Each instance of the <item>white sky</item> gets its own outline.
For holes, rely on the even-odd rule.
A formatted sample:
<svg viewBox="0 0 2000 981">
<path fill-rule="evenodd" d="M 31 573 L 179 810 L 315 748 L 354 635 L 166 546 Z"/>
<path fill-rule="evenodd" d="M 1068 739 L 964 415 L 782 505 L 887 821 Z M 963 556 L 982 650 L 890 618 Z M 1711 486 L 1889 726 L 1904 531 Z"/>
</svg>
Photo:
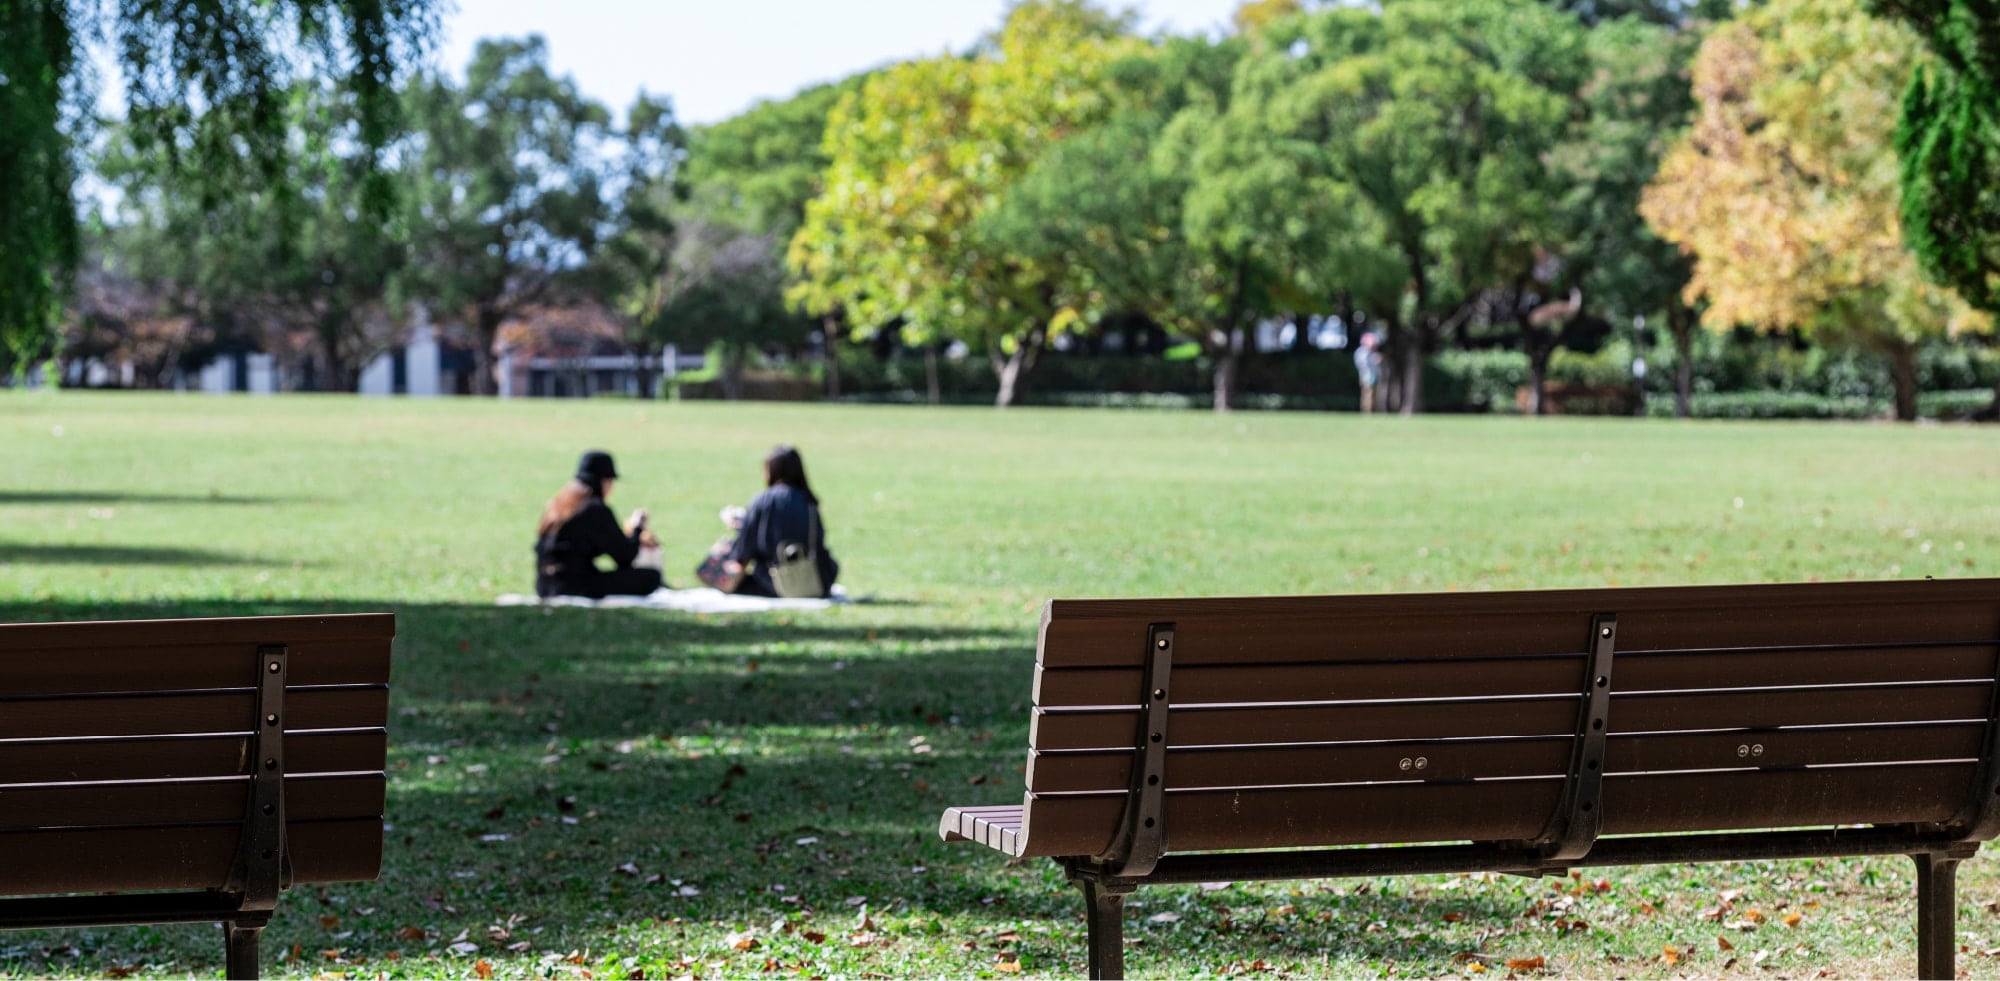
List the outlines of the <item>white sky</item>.
<svg viewBox="0 0 2000 981">
<path fill-rule="evenodd" d="M 586 95 L 601 101 L 619 117 L 640 91 L 669 96 L 682 123 L 712 123 L 735 115 L 761 99 L 782 99 L 807 86 L 894 61 L 961 51 L 1000 24 L 1006 0 L 518 0 L 458 0 L 458 10 L 446 14 L 438 57 L 442 66 L 461 76 L 479 38 L 539 33 L 547 39 L 552 71 L 571 76 Z M 1238 0 L 1128 0 L 1110 6 L 1137 8 L 1147 29 L 1200 34 L 1225 27 Z"/>
</svg>

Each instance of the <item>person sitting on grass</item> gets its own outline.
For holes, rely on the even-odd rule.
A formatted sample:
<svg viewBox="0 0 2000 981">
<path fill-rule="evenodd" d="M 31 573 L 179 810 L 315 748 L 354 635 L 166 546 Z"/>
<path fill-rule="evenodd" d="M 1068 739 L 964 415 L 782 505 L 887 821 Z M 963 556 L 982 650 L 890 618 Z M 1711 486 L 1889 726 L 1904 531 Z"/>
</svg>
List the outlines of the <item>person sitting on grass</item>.
<svg viewBox="0 0 2000 981">
<path fill-rule="evenodd" d="M 749 503 L 734 543 L 724 560 L 722 581 L 715 585 L 729 593 L 729 579 L 734 579 L 733 592 L 748 595 L 783 597 L 830 597 L 840 566 L 825 546 L 825 532 L 816 497 L 809 487 L 800 453 L 788 444 L 776 447 L 764 460 L 766 488 Z"/>
<path fill-rule="evenodd" d="M 574 478 L 554 495 L 546 505 L 537 530 L 536 553 L 536 593 L 543 598 L 562 595 L 602 598 L 608 595 L 646 595 L 663 586 L 660 569 L 633 566 L 643 547 L 657 548 L 644 509 L 637 509 L 622 529 L 606 501 L 618 475 L 611 455 L 594 449 L 582 455 Z M 597 567 L 597 557 L 608 556 L 616 568 L 606 571 Z"/>
</svg>

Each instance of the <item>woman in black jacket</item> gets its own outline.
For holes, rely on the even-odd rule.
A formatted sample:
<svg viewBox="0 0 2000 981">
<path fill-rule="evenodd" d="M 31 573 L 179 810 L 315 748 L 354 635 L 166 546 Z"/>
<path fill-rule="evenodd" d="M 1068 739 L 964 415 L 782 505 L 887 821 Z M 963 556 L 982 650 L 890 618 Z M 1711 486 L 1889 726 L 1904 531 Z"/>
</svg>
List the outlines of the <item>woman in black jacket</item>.
<svg viewBox="0 0 2000 981">
<path fill-rule="evenodd" d="M 597 598 L 609 595 L 647 595 L 663 585 L 660 570 L 632 567 L 642 544 L 649 538 L 644 509 L 637 510 L 622 529 L 606 501 L 618 476 L 611 455 L 595 450 L 584 453 L 574 478 L 550 499 L 539 522 L 535 549 L 537 558 L 536 592 L 540 596 L 570 595 Z M 609 556 L 616 567 L 610 571 L 600 570 L 595 563 L 598 556 Z"/>
<path fill-rule="evenodd" d="M 767 487 L 750 502 L 724 571 L 741 577 L 735 593 L 765 596 L 781 595 L 772 575 L 774 566 L 790 551 L 811 555 L 819 577 L 819 596 L 830 596 L 840 566 L 825 546 L 825 531 L 816 498 L 807 481 L 801 456 L 792 446 L 780 445 L 763 461 Z"/>
</svg>

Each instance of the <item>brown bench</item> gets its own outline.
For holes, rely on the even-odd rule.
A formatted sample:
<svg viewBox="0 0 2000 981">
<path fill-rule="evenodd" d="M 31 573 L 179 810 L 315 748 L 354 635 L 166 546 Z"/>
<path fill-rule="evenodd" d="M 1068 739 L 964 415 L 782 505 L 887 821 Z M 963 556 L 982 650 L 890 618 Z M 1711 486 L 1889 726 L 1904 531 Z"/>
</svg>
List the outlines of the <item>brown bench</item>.
<svg viewBox="0 0 2000 981">
<path fill-rule="evenodd" d="M 2000 832 L 1995 714 L 2000 635 L 2000 579 L 1967 580 L 1293 598 L 1050 602 L 1040 632 L 1024 804 L 948 809 L 939 828 L 944 839 L 977 841 L 1011 856 L 1053 857 L 1085 894 L 1091 976 L 1121 976 L 1123 897 L 1143 884 L 1487 871 L 1555 875 L 1575 867 L 1906 853 L 1917 861 L 1919 975 L 1953 975 L 1955 866 Z"/>
<path fill-rule="evenodd" d="M 216 921 L 225 924 L 227 975 L 256 978 L 258 938 L 282 891 L 295 883 L 370 880 L 378 875 L 382 848 L 387 708 L 393 614 L 0 625 L 0 895 L 22 898 L 0 899 L 0 928 Z"/>
</svg>

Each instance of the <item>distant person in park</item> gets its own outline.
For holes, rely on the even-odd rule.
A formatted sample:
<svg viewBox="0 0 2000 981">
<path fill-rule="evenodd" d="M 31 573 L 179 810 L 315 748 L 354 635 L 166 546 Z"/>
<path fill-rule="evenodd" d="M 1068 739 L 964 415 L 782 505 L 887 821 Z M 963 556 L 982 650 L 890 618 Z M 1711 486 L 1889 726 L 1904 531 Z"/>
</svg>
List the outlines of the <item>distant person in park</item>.
<svg viewBox="0 0 2000 981">
<path fill-rule="evenodd" d="M 726 551 L 719 546 L 697 572 L 699 579 L 725 592 L 772 597 L 830 597 L 840 566 L 826 547 L 818 499 L 810 488 L 800 452 L 788 445 L 777 446 L 764 460 L 765 487 L 738 516 L 726 509 L 724 521 L 741 523 Z"/>
<path fill-rule="evenodd" d="M 1361 333 L 1354 351 L 1354 361 L 1360 386 L 1360 411 L 1365 414 L 1374 412 L 1380 407 L 1378 403 L 1383 359 L 1378 335 L 1373 330 Z"/>
<path fill-rule="evenodd" d="M 662 586 L 662 576 L 656 561 L 652 568 L 634 566 L 643 550 L 656 551 L 659 544 L 648 527 L 647 511 L 637 508 L 622 528 L 606 501 L 619 477 L 613 459 L 607 452 L 592 450 L 582 455 L 574 477 L 549 500 L 538 525 L 536 545 L 536 592 L 543 598 L 560 595 L 600 598 L 610 595 L 647 595 Z M 608 556 L 614 567 L 607 571 L 597 566 L 599 556 Z"/>
</svg>

